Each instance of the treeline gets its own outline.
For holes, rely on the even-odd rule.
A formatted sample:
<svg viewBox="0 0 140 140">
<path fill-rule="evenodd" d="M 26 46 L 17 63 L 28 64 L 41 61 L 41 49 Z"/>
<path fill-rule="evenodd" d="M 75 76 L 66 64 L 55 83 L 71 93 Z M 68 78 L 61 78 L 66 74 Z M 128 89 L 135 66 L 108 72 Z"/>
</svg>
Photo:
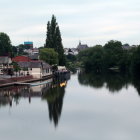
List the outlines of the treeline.
<svg viewBox="0 0 140 140">
<path fill-rule="evenodd" d="M 89 48 L 80 52 L 78 56 L 78 60 L 80 61 L 82 65 L 85 69 L 87 71 L 102 72 L 106 71 L 110 69 L 123 72 L 128 72 L 139 73 L 140 69 L 140 44 L 139 46 L 128 49 L 123 49 L 122 47 L 122 43 L 119 41 L 117 41 L 111 40 L 103 46 L 99 45 Z"/>
</svg>

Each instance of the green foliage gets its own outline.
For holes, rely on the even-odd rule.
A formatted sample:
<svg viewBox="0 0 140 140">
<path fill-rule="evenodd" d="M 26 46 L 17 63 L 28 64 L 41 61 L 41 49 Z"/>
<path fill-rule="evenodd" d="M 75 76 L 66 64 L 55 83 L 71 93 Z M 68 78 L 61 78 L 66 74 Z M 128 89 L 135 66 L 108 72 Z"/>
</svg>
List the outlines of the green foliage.
<svg viewBox="0 0 140 140">
<path fill-rule="evenodd" d="M 17 47 L 13 46 L 11 48 L 11 57 L 15 57 L 17 54 Z"/>
<path fill-rule="evenodd" d="M 9 55 L 10 57 L 11 53 L 11 42 L 9 37 L 6 33 L 2 33 L 1 31 L 0 36 L 0 55 Z"/>
<path fill-rule="evenodd" d="M 52 48 L 58 53 L 59 65 L 64 65 L 66 64 L 66 60 L 65 59 L 63 46 L 62 41 L 60 30 L 57 21 L 56 23 L 56 19 L 54 15 L 53 15 L 50 23 L 50 20 L 47 25 L 47 30 L 46 39 L 45 48 Z"/>
<path fill-rule="evenodd" d="M 55 49 L 49 48 L 42 48 L 44 49 L 40 49 L 40 59 L 45 61 L 46 62 L 50 64 L 58 64 L 58 53 L 53 50 Z"/>
<path fill-rule="evenodd" d="M 75 62 L 77 59 L 77 57 L 75 55 L 69 54 L 67 55 L 66 56 L 66 60 L 71 62 Z"/>
<path fill-rule="evenodd" d="M 15 62 L 12 62 L 13 67 L 15 72 L 17 72 L 21 70 L 20 66 Z"/>
<path fill-rule="evenodd" d="M 134 51 L 132 56 L 131 67 L 132 72 L 136 74 L 139 74 L 140 70 L 140 44 Z"/>
<path fill-rule="evenodd" d="M 92 47 L 80 52 L 78 56 L 78 59 L 81 60 L 82 60 L 83 65 L 86 69 L 86 70 L 90 71 L 91 70 L 98 72 L 102 71 L 104 64 L 104 51 L 103 47 L 98 45 L 99 46 Z"/>
<path fill-rule="evenodd" d="M 108 68 L 114 67 L 118 66 L 118 65 L 120 62 L 121 58 L 123 54 L 122 43 L 118 41 L 114 41 L 113 40 L 109 41 L 107 44 L 106 43 L 104 47 L 105 53 L 105 66 Z"/>
<path fill-rule="evenodd" d="M 127 50 L 122 48 L 122 43 L 119 41 L 114 41 L 112 40 L 107 43 L 106 43 L 104 47 L 98 46 L 93 47 L 80 52 L 78 56 L 78 60 L 83 63 L 82 64 L 86 70 L 90 71 L 94 71 L 99 72 L 106 71 L 109 69 L 130 73 L 131 72 L 134 74 L 138 74 L 140 70 L 140 46 L 139 46 L 136 48 L 132 48 Z"/>
</svg>

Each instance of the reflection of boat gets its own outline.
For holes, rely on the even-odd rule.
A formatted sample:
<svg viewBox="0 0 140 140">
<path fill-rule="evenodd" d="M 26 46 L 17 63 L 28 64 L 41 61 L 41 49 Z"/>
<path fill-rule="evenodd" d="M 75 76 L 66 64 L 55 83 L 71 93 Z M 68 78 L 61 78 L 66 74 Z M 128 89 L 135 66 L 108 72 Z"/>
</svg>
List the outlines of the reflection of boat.
<svg viewBox="0 0 140 140">
<path fill-rule="evenodd" d="M 43 82 L 33 83 L 29 83 L 31 87 L 32 86 L 36 86 L 45 84 L 53 82 L 52 81 L 52 79 L 50 79 L 48 80 Z"/>
<path fill-rule="evenodd" d="M 66 81 L 62 83 L 60 83 L 60 87 L 62 87 L 66 86 L 67 82 Z"/>
<path fill-rule="evenodd" d="M 16 85 L 24 85 L 33 86 L 37 86 L 47 84 L 52 82 L 52 79 L 49 79 L 49 80 L 35 83 L 22 83 L 18 82 L 14 84 Z"/>
</svg>

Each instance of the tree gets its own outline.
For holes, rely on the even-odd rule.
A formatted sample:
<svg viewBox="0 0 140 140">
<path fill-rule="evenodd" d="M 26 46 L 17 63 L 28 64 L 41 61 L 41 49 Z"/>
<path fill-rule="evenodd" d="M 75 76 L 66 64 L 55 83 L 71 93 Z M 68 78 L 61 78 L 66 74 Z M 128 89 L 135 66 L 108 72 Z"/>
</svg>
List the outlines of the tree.
<svg viewBox="0 0 140 140">
<path fill-rule="evenodd" d="M 0 35 L 0 55 L 9 55 L 10 57 L 11 53 L 11 42 L 9 36 L 5 33 L 1 32 Z"/>
<path fill-rule="evenodd" d="M 136 75 L 139 74 L 140 70 L 140 44 L 134 51 L 132 57 L 131 64 L 131 68 L 132 72 Z"/>
<path fill-rule="evenodd" d="M 16 76 L 17 76 L 17 72 L 21 73 L 20 72 L 21 69 L 17 62 L 12 62 L 13 67 L 15 72 L 16 72 Z"/>
<path fill-rule="evenodd" d="M 109 41 L 109 42 L 105 44 L 104 48 L 105 52 L 105 63 L 107 64 L 105 64 L 107 68 L 115 67 L 118 66 L 119 62 L 121 59 L 123 52 L 122 43 L 120 41 L 116 41 L 113 40 Z"/>
<path fill-rule="evenodd" d="M 47 27 L 47 31 L 46 38 L 45 48 L 52 48 L 58 53 L 59 65 L 65 65 L 66 60 L 65 59 L 63 46 L 62 41 L 60 30 L 57 21 L 56 23 L 56 19 L 54 15 L 53 14 L 51 21 L 52 22 L 48 21 Z"/>
<path fill-rule="evenodd" d="M 96 72 L 101 72 L 103 70 L 104 62 L 104 50 L 102 46 L 98 45 L 97 46 L 89 48 L 80 52 L 78 57 L 81 61 L 82 59 L 83 64 L 87 71 L 88 69 L 88 71 L 92 70 Z"/>
<path fill-rule="evenodd" d="M 12 46 L 11 51 L 12 49 L 11 53 L 11 57 L 15 57 L 17 55 L 17 51 L 18 51 L 16 46 Z"/>
<path fill-rule="evenodd" d="M 58 53 L 53 50 L 55 49 L 49 48 L 42 48 L 44 49 L 40 49 L 40 59 L 45 61 L 46 62 L 50 64 L 58 64 Z"/>
</svg>

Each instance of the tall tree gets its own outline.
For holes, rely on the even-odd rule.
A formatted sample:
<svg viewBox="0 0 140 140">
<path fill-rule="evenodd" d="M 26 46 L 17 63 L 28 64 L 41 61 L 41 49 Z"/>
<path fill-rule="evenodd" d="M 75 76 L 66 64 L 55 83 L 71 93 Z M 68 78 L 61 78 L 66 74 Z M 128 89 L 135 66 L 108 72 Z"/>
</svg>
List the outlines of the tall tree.
<svg viewBox="0 0 140 140">
<path fill-rule="evenodd" d="M 9 55 L 10 57 L 11 53 L 11 42 L 9 36 L 5 33 L 1 32 L 0 35 L 0 55 Z"/>
<path fill-rule="evenodd" d="M 58 53 L 59 65 L 65 65 L 65 59 L 63 46 L 62 41 L 60 30 L 57 22 L 56 21 L 56 17 L 53 15 L 50 23 L 50 20 L 47 25 L 47 29 L 46 40 L 45 47 L 48 48 L 52 48 Z"/>
</svg>

